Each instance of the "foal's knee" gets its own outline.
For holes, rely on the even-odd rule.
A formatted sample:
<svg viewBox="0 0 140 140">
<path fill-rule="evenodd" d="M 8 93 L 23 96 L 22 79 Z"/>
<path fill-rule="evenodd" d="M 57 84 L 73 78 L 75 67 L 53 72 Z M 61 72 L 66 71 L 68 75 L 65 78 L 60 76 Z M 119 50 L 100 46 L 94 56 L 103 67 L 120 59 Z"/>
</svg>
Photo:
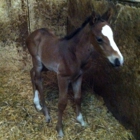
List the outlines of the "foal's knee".
<svg viewBox="0 0 140 140">
<path fill-rule="evenodd" d="M 59 110 L 63 111 L 66 107 L 67 103 L 67 98 L 61 98 L 60 100 L 59 98 L 58 106 Z"/>
<path fill-rule="evenodd" d="M 40 86 L 42 86 L 42 78 L 40 77 L 35 77 L 35 85 Z"/>
<path fill-rule="evenodd" d="M 77 104 L 81 104 L 81 100 L 82 100 L 81 96 L 77 97 L 74 97 L 75 103 Z"/>
<path fill-rule="evenodd" d="M 32 83 L 34 83 L 35 73 L 33 67 L 30 71 L 30 74 Z"/>
</svg>

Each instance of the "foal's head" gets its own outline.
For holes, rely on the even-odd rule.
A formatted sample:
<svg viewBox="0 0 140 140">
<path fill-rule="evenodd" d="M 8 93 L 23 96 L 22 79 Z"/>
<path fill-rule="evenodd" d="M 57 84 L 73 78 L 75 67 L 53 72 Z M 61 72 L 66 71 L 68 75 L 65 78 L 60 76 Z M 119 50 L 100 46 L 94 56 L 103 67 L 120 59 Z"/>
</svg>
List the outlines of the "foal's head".
<svg viewBox="0 0 140 140">
<path fill-rule="evenodd" d="M 92 31 L 95 37 L 97 42 L 105 54 L 111 64 L 113 64 L 113 66 L 117 67 L 123 65 L 124 59 L 123 61 L 123 57 L 116 44 L 113 37 L 113 32 L 108 22 L 109 19 L 111 15 L 110 11 L 109 9 L 106 13 L 101 16 L 98 15 L 94 12 L 92 13 L 91 18 L 90 24 L 92 29 Z"/>
</svg>

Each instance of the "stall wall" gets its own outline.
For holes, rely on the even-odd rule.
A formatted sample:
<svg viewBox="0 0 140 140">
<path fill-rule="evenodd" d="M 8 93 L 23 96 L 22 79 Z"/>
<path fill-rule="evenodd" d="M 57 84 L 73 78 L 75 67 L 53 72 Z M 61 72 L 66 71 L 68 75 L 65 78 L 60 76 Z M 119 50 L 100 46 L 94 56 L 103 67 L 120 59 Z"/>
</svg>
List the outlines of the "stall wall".
<svg viewBox="0 0 140 140">
<path fill-rule="evenodd" d="M 42 1 L 36 0 L 1 0 L 0 3 L 0 34 L 0 67 L 7 70 L 12 69 L 29 69 L 30 65 L 30 60 L 28 53 L 26 49 L 25 41 L 28 35 L 29 34 L 34 30 L 40 28 L 48 28 L 53 31 L 56 35 L 60 37 L 65 35 L 66 34 L 67 14 L 67 1 L 65 0 L 40 0 Z"/>
</svg>

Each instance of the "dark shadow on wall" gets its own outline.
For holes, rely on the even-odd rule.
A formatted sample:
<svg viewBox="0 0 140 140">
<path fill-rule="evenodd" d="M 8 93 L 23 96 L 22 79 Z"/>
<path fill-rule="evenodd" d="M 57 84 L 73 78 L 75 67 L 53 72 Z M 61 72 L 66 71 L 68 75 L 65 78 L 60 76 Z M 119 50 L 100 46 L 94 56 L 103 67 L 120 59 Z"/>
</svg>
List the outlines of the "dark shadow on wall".
<svg viewBox="0 0 140 140">
<path fill-rule="evenodd" d="M 140 97 L 139 88 L 135 80 L 135 74 L 132 68 L 130 73 L 126 71 L 126 66 L 117 68 L 115 68 L 111 65 L 109 63 L 107 59 L 99 53 L 95 52 L 93 56 L 93 61 L 90 70 L 85 73 L 84 78 L 84 84 L 88 84 L 88 87 L 93 87 L 94 93 L 95 93 L 103 97 L 104 100 L 106 105 L 115 117 L 117 119 L 128 129 L 132 130 L 133 133 L 138 140 L 140 139 L 140 118 L 139 120 L 140 114 L 140 106 L 139 108 L 140 102 Z"/>
</svg>

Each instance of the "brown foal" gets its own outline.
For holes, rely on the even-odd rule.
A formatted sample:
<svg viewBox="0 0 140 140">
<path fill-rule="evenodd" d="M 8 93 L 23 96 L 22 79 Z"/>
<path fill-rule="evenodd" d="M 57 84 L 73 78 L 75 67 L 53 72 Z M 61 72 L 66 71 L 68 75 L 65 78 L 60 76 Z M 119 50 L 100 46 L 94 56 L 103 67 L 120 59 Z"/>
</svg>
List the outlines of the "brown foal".
<svg viewBox="0 0 140 140">
<path fill-rule="evenodd" d="M 68 88 L 69 84 L 71 83 L 73 90 L 74 94 L 74 98 L 76 106 L 76 119 L 83 127 L 86 124 L 83 119 L 81 111 L 81 89 L 82 77 L 83 73 L 88 67 L 89 62 L 91 58 L 92 53 L 94 50 L 94 40 L 96 40 L 108 59 L 110 63 L 116 66 L 121 66 L 123 63 L 123 57 L 118 48 L 113 38 L 113 34 L 112 30 L 107 21 L 110 16 L 110 11 L 107 11 L 103 16 L 99 16 L 94 11 L 77 30 L 71 34 L 61 39 L 59 39 L 54 35 L 47 29 L 39 29 L 30 34 L 26 41 L 27 47 L 32 57 L 33 67 L 31 70 L 31 78 L 33 87 L 34 99 L 34 103 L 37 110 L 42 110 L 47 122 L 49 122 L 50 118 L 47 107 L 45 101 L 43 90 L 41 72 L 44 66 L 47 70 L 54 71 L 57 75 L 59 90 L 58 113 L 58 120 L 56 128 L 58 132 L 59 136 L 63 137 L 62 122 L 62 116 L 67 104 L 68 96 L 67 98 Z"/>
</svg>

